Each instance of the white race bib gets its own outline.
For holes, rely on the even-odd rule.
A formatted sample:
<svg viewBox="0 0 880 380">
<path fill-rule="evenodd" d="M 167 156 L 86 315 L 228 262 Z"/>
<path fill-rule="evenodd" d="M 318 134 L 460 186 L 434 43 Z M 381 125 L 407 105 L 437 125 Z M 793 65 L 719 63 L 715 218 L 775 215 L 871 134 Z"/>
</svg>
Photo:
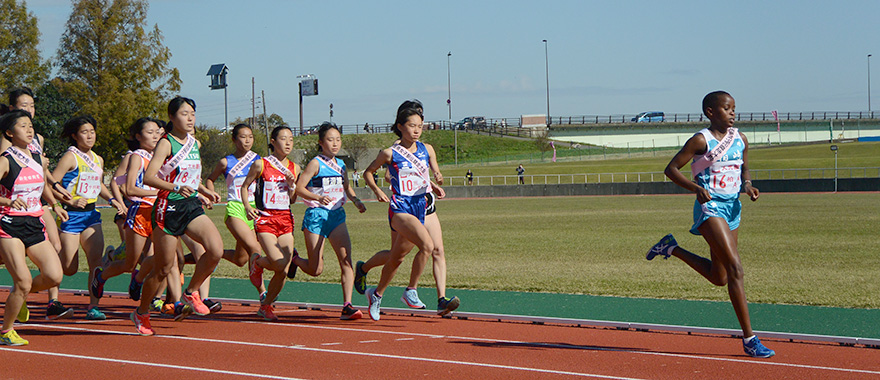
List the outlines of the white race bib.
<svg viewBox="0 0 880 380">
<path fill-rule="evenodd" d="M 76 190 L 76 194 L 87 199 L 95 199 L 101 192 L 100 174 L 91 172 L 80 172 Z"/>
<path fill-rule="evenodd" d="M 419 170 L 411 168 L 401 168 L 398 173 L 399 187 L 402 196 L 411 196 L 422 195 L 426 193 L 430 185 L 427 180 Z"/>
<path fill-rule="evenodd" d="M 175 185 L 186 186 L 196 190 L 198 189 L 201 182 L 201 167 L 200 163 L 190 163 L 185 161 L 179 168 L 179 172 L 173 182 Z"/>
<path fill-rule="evenodd" d="M 263 189 L 263 204 L 266 209 L 279 210 L 289 210 L 290 202 L 289 192 L 290 188 L 286 182 L 271 182 L 265 181 Z"/>
</svg>

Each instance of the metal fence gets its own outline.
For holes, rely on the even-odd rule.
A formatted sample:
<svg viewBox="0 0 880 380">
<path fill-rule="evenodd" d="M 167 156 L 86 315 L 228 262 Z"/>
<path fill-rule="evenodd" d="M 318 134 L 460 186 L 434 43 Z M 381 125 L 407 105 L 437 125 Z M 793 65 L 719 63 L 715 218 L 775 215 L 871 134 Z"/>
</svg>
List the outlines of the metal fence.
<svg viewBox="0 0 880 380">
<path fill-rule="evenodd" d="M 532 185 L 572 184 L 579 183 L 613 183 L 636 182 L 670 182 L 663 172 L 630 172 L 628 173 L 595 173 L 526 175 L 522 176 L 522 183 Z M 861 178 L 880 178 L 880 167 L 863 167 L 859 168 L 822 168 L 749 170 L 753 180 L 799 179 Z M 501 175 L 499 176 L 474 176 L 472 185 L 479 186 L 506 185 L 515 185 L 520 183 L 518 175 Z M 444 176 L 444 185 L 455 186 L 468 186 L 465 176 Z M 690 173 L 684 173 L 686 177 L 690 177 Z"/>
</svg>

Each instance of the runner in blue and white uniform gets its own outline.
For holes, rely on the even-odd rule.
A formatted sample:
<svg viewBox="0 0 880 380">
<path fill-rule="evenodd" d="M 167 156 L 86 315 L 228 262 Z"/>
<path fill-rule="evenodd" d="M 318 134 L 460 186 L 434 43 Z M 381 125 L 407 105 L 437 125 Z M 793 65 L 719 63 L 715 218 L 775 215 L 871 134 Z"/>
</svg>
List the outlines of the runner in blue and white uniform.
<svg viewBox="0 0 880 380">
<path fill-rule="evenodd" d="M 344 162 L 336 157 L 342 145 L 341 135 L 337 125 L 330 123 L 323 123 L 318 130 L 320 154 L 309 162 L 297 180 L 296 193 L 302 197 L 308 207 L 303 217 L 302 225 L 308 256 L 307 260 L 294 255 L 289 275 L 297 266 L 311 276 L 319 276 L 323 270 L 323 251 L 325 239 L 329 241 L 337 256 L 341 271 L 341 281 L 343 293 L 343 307 L 341 319 L 346 320 L 361 319 L 362 313 L 351 305 L 352 292 L 354 281 L 354 274 L 351 257 L 351 243 L 346 224 L 346 215 L 343 206 L 347 195 L 362 214 L 367 209 L 355 194 L 348 181 Z"/>
<path fill-rule="evenodd" d="M 396 120 L 392 129 L 400 138 L 400 143 L 380 152 L 376 159 L 365 169 L 365 180 L 380 202 L 389 202 L 389 220 L 391 228 L 399 233 L 392 244 L 389 261 L 383 266 L 382 276 L 377 288 L 368 289 L 366 293 L 370 306 L 370 317 L 374 320 L 379 320 L 381 299 L 383 294 L 396 272 L 404 257 L 416 245 L 422 254 L 430 254 L 434 249 L 433 239 L 424 225 L 426 206 L 425 194 L 432 189 L 429 172 L 433 171 L 435 181 L 442 186 L 442 174 L 440 173 L 433 147 L 418 141 L 423 129 L 423 118 L 420 107 L 409 107 L 398 111 Z M 377 185 L 374 176 L 375 172 L 384 165 L 388 165 L 392 180 L 392 197 L 390 200 Z"/>
<path fill-rule="evenodd" d="M 744 285 L 744 274 L 738 249 L 738 228 L 740 223 L 741 205 L 738 197 L 742 188 L 753 202 L 759 198 L 759 190 L 753 186 L 748 166 L 748 143 L 744 135 L 735 128 L 735 101 L 727 92 L 717 91 L 704 96 L 702 108 L 711 123 L 710 127 L 694 135 L 672 159 L 664 172 L 673 182 L 697 195 L 694 211 L 694 222 L 691 232 L 703 236 L 710 248 L 710 258 L 701 257 L 680 247 L 672 235 L 668 234 L 650 249 L 646 257 L 649 261 L 658 255 L 665 257 L 674 256 L 682 260 L 716 286 L 727 285 L 732 305 L 743 332 L 743 349 L 750 356 L 764 358 L 774 356 L 775 352 L 764 346 L 752 331 Z M 692 158 L 691 167 L 695 183 L 684 176 L 680 171 Z"/>
</svg>

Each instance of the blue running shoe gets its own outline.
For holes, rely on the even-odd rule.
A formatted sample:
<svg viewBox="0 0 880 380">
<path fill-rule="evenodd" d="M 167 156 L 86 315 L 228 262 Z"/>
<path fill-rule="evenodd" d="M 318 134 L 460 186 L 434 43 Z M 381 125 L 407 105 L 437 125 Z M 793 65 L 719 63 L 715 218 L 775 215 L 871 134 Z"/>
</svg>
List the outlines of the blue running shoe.
<svg viewBox="0 0 880 380">
<path fill-rule="evenodd" d="M 87 311 L 86 318 L 88 320 L 106 320 L 106 315 L 102 312 L 96 307 L 93 307 Z"/>
<path fill-rule="evenodd" d="M 92 281 L 90 285 L 90 291 L 93 296 L 99 299 L 103 297 L 103 293 L 105 280 L 102 279 L 103 267 L 95 267 L 94 273 Z"/>
<path fill-rule="evenodd" d="M 755 335 L 748 343 L 744 342 L 743 344 L 744 352 L 752 357 L 761 358 L 767 358 L 771 357 L 775 355 L 775 351 L 772 350 L 764 346 Z"/>
<path fill-rule="evenodd" d="M 372 320 L 376 321 L 380 320 L 380 306 L 382 297 L 376 294 L 376 288 L 370 288 L 365 291 L 369 304 L 369 313 Z"/>
<path fill-rule="evenodd" d="M 362 261 L 358 261 L 355 268 L 354 289 L 360 294 L 365 294 L 366 286 L 367 285 L 366 280 L 367 273 L 363 271 L 362 266 L 363 268 L 364 262 Z"/>
<path fill-rule="evenodd" d="M 438 301 L 438 309 L 437 314 L 441 316 L 445 316 L 457 309 L 460 305 L 460 299 L 454 295 L 451 299 L 447 297 L 439 298 Z"/>
<path fill-rule="evenodd" d="M 129 287 L 129 295 L 131 299 L 135 301 L 139 301 L 143 284 L 136 281 L 136 277 L 139 272 L 136 268 L 132 273 L 130 282 Z"/>
<path fill-rule="evenodd" d="M 669 234 L 665 236 L 649 250 L 645 258 L 650 261 L 655 257 L 659 255 L 663 256 L 664 259 L 668 259 L 670 256 L 673 249 L 678 245 L 672 234 Z"/>
<path fill-rule="evenodd" d="M 416 289 L 407 288 L 401 297 L 401 301 L 405 303 L 408 307 L 416 309 L 425 309 L 426 305 L 419 299 L 418 294 Z"/>
</svg>

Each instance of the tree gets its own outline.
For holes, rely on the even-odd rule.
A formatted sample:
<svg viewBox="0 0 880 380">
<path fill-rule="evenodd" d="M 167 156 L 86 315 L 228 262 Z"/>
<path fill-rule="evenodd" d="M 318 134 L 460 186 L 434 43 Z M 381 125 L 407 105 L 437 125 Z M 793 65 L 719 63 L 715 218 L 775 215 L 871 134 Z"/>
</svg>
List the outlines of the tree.
<svg viewBox="0 0 880 380">
<path fill-rule="evenodd" d="M 38 48 L 40 34 L 37 24 L 37 18 L 27 10 L 26 2 L 14 0 L 0 0 L 0 11 L 4 15 L 0 19 L 0 90 L 4 91 L 11 88 L 25 86 L 35 88 L 42 84 L 48 76 L 49 70 L 49 64 L 41 59 Z"/>
<path fill-rule="evenodd" d="M 36 132 L 42 135 L 44 139 L 44 153 L 53 167 L 67 150 L 68 143 L 60 138 L 60 134 L 63 124 L 77 113 L 79 108 L 74 100 L 63 95 L 59 90 L 61 79 L 55 78 L 37 89 L 35 94 L 39 100 L 36 109 L 34 124 Z"/>
<path fill-rule="evenodd" d="M 348 135 L 344 137 L 344 144 L 343 146 L 355 164 L 352 169 L 356 171 L 358 170 L 357 164 L 364 155 L 369 151 L 370 147 L 369 135 L 353 134 L 355 135 Z"/>
<path fill-rule="evenodd" d="M 64 95 L 76 100 L 81 107 L 83 114 L 91 114 L 98 122 L 97 130 L 98 138 L 95 150 L 104 157 L 107 167 L 115 167 L 126 148 L 125 140 L 118 137 L 125 135 L 129 125 L 137 119 L 144 116 L 165 117 L 165 106 L 170 96 L 181 88 L 178 69 L 169 67 L 170 50 L 162 44 L 163 38 L 157 24 L 148 33 L 145 27 L 148 4 L 146 0 L 74 0 L 70 17 L 58 48 L 56 65 L 62 78 L 61 91 Z"/>
<path fill-rule="evenodd" d="M 550 144 L 551 141 L 549 137 L 549 131 L 543 131 L 538 134 L 534 141 L 537 148 L 541 153 L 541 157 L 543 161 L 546 152 L 551 150 L 553 148 Z"/>
</svg>

